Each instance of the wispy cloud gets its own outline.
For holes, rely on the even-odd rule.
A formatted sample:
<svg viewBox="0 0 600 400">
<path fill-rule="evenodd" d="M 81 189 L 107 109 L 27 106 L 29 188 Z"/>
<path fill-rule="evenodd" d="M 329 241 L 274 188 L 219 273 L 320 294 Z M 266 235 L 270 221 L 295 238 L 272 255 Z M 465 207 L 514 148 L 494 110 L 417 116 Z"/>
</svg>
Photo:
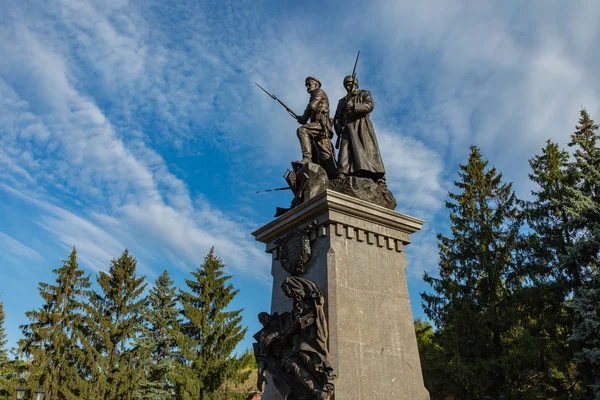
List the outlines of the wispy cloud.
<svg viewBox="0 0 600 400">
<path fill-rule="evenodd" d="M 122 110 L 135 111 L 149 105 L 148 100 L 135 101 L 139 91 L 147 96 L 153 93 L 150 89 L 158 59 L 146 59 L 148 35 L 143 20 L 133 7 L 117 3 L 103 7 L 87 2 L 61 1 L 52 11 L 59 20 L 73 22 L 64 27 L 70 35 L 58 29 L 42 34 L 36 25 L 16 22 L 3 28 L 2 37 L 14 36 L 17 40 L 3 40 L 2 54 L 10 55 L 0 66 L 0 72 L 8 106 L 0 115 L 0 119 L 7 128 L 0 141 L 9 154 L 1 158 L 8 164 L 21 167 L 15 171 L 28 178 L 29 186 L 15 185 L 35 191 L 60 190 L 59 196 L 72 204 L 86 207 L 96 221 L 30 197 L 39 206 L 48 213 L 40 218 L 40 226 L 55 234 L 65 246 L 77 245 L 85 262 L 95 269 L 101 268 L 127 245 L 135 244 L 157 258 L 168 254 L 179 263 L 198 263 L 211 245 L 216 245 L 233 268 L 263 275 L 267 267 L 249 268 L 253 264 L 264 263 L 266 257 L 251 240 L 248 227 L 228 217 L 205 201 L 195 206 L 186 184 L 170 172 L 164 158 L 148 145 L 160 131 L 148 131 L 130 115 L 121 114 Z M 190 124 L 190 119 L 175 115 L 163 115 L 160 121 L 172 124 L 171 131 Z M 190 98 L 187 106 L 182 94 L 169 100 L 187 114 L 199 105 Z M 114 96 L 115 113 L 106 102 L 104 94 Z M 165 50 L 160 43 L 152 49 L 153 56 Z M 149 99 L 165 99 L 169 94 L 164 92 Z M 166 109 L 156 105 L 151 110 L 160 113 Z M 94 82 L 84 79 L 86 74 L 99 79 Z M 22 10 L 15 8 L 11 12 L 21 17 Z M 28 165 L 23 158 L 35 161 Z"/>
<path fill-rule="evenodd" d="M 10 254 L 14 256 L 34 261 L 39 261 L 44 258 L 36 251 L 26 245 L 6 234 L 0 231 L 0 246 L 3 250 L 3 252 Z"/>
<path fill-rule="evenodd" d="M 565 145 L 582 104 L 594 115 L 600 113 L 600 80 L 596 73 L 600 53 L 593 51 L 600 38 L 600 4 L 592 0 L 567 3 L 538 1 L 514 2 L 351 0 L 334 5 L 310 0 L 302 4 L 243 0 L 234 7 L 206 0 L 168 2 L 59 0 L 30 7 L 16 1 L 8 1 L 0 17 L 0 177 L 6 192 L 22 198 L 39 209 L 38 225 L 64 248 L 77 244 L 85 265 L 98 270 L 125 248 L 135 249 L 146 268 L 159 271 L 168 263 L 185 270 L 200 262 L 212 244 L 234 271 L 268 277 L 269 259 L 249 233 L 271 217 L 273 206 L 266 197 L 250 198 L 252 189 L 282 186 L 281 172 L 300 156 L 295 130 L 298 126 L 281 107 L 252 85 L 257 80 L 299 112 L 309 99 L 302 82 L 310 74 L 320 78 L 333 106 L 343 94 L 342 77 L 350 73 L 356 50 L 362 50 L 358 70 L 361 87 L 371 90 L 376 106 L 371 117 L 377 130 L 390 185 L 399 203 L 398 210 L 426 219 L 426 230 L 415 236 L 409 261 L 412 283 L 419 285 L 421 271 L 436 268 L 435 234 L 448 223 L 440 217 L 449 182 L 456 179 L 457 164 L 466 160 L 469 145 L 474 144 L 515 184 L 521 196 L 528 195 L 527 162 L 549 136 Z"/>
<path fill-rule="evenodd" d="M 240 225 L 217 212 L 213 213 L 208 209 L 200 211 L 197 216 L 187 215 L 160 204 L 128 205 L 114 211 L 117 217 L 95 212 L 87 216 L 81 216 L 65 209 L 0 184 L 0 189 L 37 207 L 41 212 L 37 224 L 55 236 L 64 250 L 68 251 L 73 246 L 77 246 L 79 257 L 82 262 L 94 271 L 106 270 L 111 259 L 117 257 L 127 246 L 139 259 L 142 273 L 150 274 L 150 278 L 157 273 L 148 266 L 163 263 L 175 266 L 185 271 L 189 271 L 201 262 L 210 247 L 215 246 L 218 252 L 227 263 L 238 272 L 257 276 L 262 280 L 266 274 L 268 263 L 267 256 L 244 234 L 250 227 Z"/>
</svg>

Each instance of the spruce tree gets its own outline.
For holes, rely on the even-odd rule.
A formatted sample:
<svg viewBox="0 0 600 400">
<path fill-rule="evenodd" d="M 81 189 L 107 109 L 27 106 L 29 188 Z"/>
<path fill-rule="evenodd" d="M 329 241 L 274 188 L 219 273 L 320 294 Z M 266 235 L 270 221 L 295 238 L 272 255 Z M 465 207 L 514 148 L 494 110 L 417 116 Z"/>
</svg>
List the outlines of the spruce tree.
<svg viewBox="0 0 600 400">
<path fill-rule="evenodd" d="M 570 189 L 570 200 L 568 211 L 572 218 L 570 224 L 578 233 L 571 248 L 566 262 L 570 262 L 579 266 L 578 279 L 575 289 L 583 283 L 592 271 L 598 269 L 600 250 L 600 148 L 598 147 L 600 138 L 597 133 L 598 127 L 590 117 L 586 110 L 582 109 L 576 132 L 572 136 L 569 146 L 575 147 L 574 157 L 576 161 L 569 163 L 569 170 L 574 177 L 575 183 Z"/>
<path fill-rule="evenodd" d="M 570 202 L 570 190 L 574 183 L 574 177 L 567 169 L 569 154 L 565 151 L 559 149 L 558 145 L 548 140 L 546 146 L 542 150 L 542 154 L 534 157 L 529 161 L 532 171 L 529 175 L 530 180 L 538 185 L 539 190 L 532 190 L 532 200 L 522 202 L 524 216 L 530 231 L 528 246 L 531 250 L 528 260 L 527 267 L 528 277 L 533 280 L 535 284 L 544 283 L 549 279 L 557 282 L 557 287 L 563 293 L 557 293 L 559 298 L 567 295 L 579 282 L 579 274 L 576 266 L 565 266 L 562 259 L 566 254 L 568 248 L 572 246 L 575 233 L 571 226 L 572 219 L 568 212 L 568 206 Z"/>
<path fill-rule="evenodd" d="M 579 281 L 574 290 L 573 308 L 576 316 L 574 333 L 571 340 L 577 348 L 576 360 L 582 373 L 584 383 L 588 388 L 588 395 L 592 396 L 593 391 L 599 399 L 600 391 L 598 377 L 600 373 L 599 359 L 600 353 L 600 314 L 597 301 L 600 288 L 600 232 L 600 154 L 598 128 L 585 109 L 581 109 L 579 122 L 568 146 L 575 147 L 574 160 L 568 168 L 575 177 L 575 184 L 570 190 L 570 202 L 568 210 L 572 218 L 571 224 L 578 233 L 564 260 L 565 264 L 579 266 Z"/>
<path fill-rule="evenodd" d="M 584 383 L 588 389 L 588 397 L 600 400 L 600 272 L 593 272 L 589 281 L 580 288 L 573 301 L 572 306 L 574 310 L 577 323 L 574 330 L 574 335 L 569 339 L 577 344 L 578 350 L 575 355 L 575 361 L 581 366 L 584 373 Z"/>
<path fill-rule="evenodd" d="M 233 350 L 244 337 L 247 330 L 241 326 L 241 314 L 243 310 L 226 311 L 227 307 L 239 291 L 229 282 L 231 277 L 223 274 L 224 263 L 214 255 L 214 248 L 212 248 L 201 266 L 191 274 L 193 278 L 185 280 L 190 291 L 181 291 L 180 296 L 182 308 L 181 335 L 179 345 L 181 351 L 181 364 L 176 374 L 178 399 L 219 399 L 221 387 L 228 381 L 235 383 L 245 380 L 249 374 L 247 367 L 251 362 L 251 354 L 247 353 L 239 357 L 232 355 Z"/>
<path fill-rule="evenodd" d="M 13 358 L 11 361 L 7 347 L 7 342 L 4 325 L 5 321 L 5 316 L 3 304 L 0 300 L 0 400 L 13 400 L 17 387 L 21 384 L 25 384 L 25 381 L 21 380 L 21 377 L 26 376 L 29 369 L 27 364 L 17 358 L 17 349 L 12 348 Z"/>
<path fill-rule="evenodd" d="M 140 335 L 136 342 L 136 346 L 144 353 L 143 369 L 145 374 L 139 386 L 134 395 L 135 400 L 170 400 L 174 398 L 174 392 L 168 376 L 174 371 L 174 353 L 176 345 L 176 338 L 177 318 L 178 314 L 176 289 L 166 269 L 157 279 L 155 285 L 150 291 L 146 301 L 146 306 L 139 329 Z"/>
<path fill-rule="evenodd" d="M 20 360 L 17 355 L 17 349 L 13 348 L 12 351 L 12 358 L 7 363 L 0 367 L 0 400 L 13 400 L 16 390 L 20 386 L 27 386 L 27 378 L 29 374 L 30 367 L 29 363 Z"/>
<path fill-rule="evenodd" d="M 9 384 L 9 364 L 8 353 L 6 347 L 7 342 L 6 337 L 5 330 L 4 326 L 5 316 L 3 308 L 3 304 L 0 300 L 0 399 L 9 399 L 12 393 L 8 392 Z"/>
<path fill-rule="evenodd" d="M 510 337 L 507 333 L 512 329 L 512 292 L 519 282 L 514 275 L 515 265 L 515 252 L 519 229 L 519 215 L 511 183 L 502 183 L 502 175 L 494 168 L 486 169 L 488 162 L 484 160 L 478 148 L 472 145 L 468 163 L 460 166 L 459 181 L 454 182 L 459 193 L 450 193 L 446 206 L 450 212 L 451 236 L 438 235 L 438 245 L 440 252 L 439 279 L 426 273 L 423 279 L 431 285 L 434 293 L 421 293 L 425 312 L 438 328 L 438 340 L 448 357 L 450 367 L 448 371 L 454 386 L 449 390 L 459 399 L 478 399 L 485 395 L 500 395 L 506 390 L 505 349 Z"/>
<path fill-rule="evenodd" d="M 5 365 L 8 361 L 8 352 L 6 348 L 7 343 L 5 329 L 4 327 L 5 315 L 3 307 L 3 304 L 0 300 L 0 365 Z"/>
<path fill-rule="evenodd" d="M 523 333 L 518 354 L 521 359 L 520 380 L 514 384 L 525 389 L 529 398 L 570 398 L 582 390 L 574 375 L 573 353 L 566 339 L 572 334 L 573 314 L 566 303 L 574 288 L 580 284 L 579 266 L 572 262 L 565 263 L 565 258 L 577 234 L 572 225 L 573 219 L 568 210 L 574 178 L 568 168 L 569 154 L 554 143 L 548 140 L 540 155 L 536 155 L 529 161 L 532 171 L 528 177 L 537 185 L 537 189 L 532 191 L 532 200 L 522 202 L 524 219 L 529 229 L 522 239 L 522 249 L 521 275 L 525 283 L 514 298 L 520 305 L 520 321 Z"/>
<path fill-rule="evenodd" d="M 120 258 L 112 260 L 108 273 L 101 271 L 98 276 L 97 280 L 100 290 L 93 293 L 90 299 L 92 306 L 92 319 L 94 323 L 90 328 L 99 367 L 98 373 L 93 376 L 93 382 L 95 391 L 94 399 L 105 400 L 131 400 L 143 371 L 140 367 L 143 352 L 132 344 L 136 336 L 136 329 L 141 321 L 141 316 L 144 311 L 144 300 L 141 296 L 146 286 L 143 282 L 145 277 L 136 277 L 136 261 L 126 249 Z"/>
<path fill-rule="evenodd" d="M 80 369 L 85 368 L 85 364 L 88 360 L 87 353 L 88 339 L 84 333 L 86 300 L 89 292 L 90 282 L 84 271 L 79 268 L 74 248 L 68 260 L 64 261 L 62 267 L 53 271 L 57 276 L 55 285 L 39 283 L 39 291 L 44 303 L 40 309 L 27 312 L 30 323 L 21 327 L 24 337 L 18 344 L 25 354 L 31 357 L 31 362 L 29 383 L 31 389 L 44 388 L 47 398 L 64 400 L 87 398 L 89 394 L 89 387 L 85 377 L 80 374 Z"/>
</svg>

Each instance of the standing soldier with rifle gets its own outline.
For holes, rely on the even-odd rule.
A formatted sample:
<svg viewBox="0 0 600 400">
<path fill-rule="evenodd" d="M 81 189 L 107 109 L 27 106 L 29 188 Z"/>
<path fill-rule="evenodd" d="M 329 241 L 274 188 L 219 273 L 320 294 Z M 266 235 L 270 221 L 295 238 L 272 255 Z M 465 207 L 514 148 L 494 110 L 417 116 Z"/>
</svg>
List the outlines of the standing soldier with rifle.
<svg viewBox="0 0 600 400">
<path fill-rule="evenodd" d="M 338 162 L 339 168 L 339 179 L 349 175 L 372 178 L 375 182 L 385 183 L 385 170 L 382 160 L 375 132 L 369 116 L 374 107 L 370 91 L 358 89 L 358 80 L 355 75 L 356 67 L 355 62 L 355 69 L 352 76 L 345 76 L 343 83 L 348 95 L 339 100 L 334 119 L 334 125 L 340 146 Z"/>
</svg>

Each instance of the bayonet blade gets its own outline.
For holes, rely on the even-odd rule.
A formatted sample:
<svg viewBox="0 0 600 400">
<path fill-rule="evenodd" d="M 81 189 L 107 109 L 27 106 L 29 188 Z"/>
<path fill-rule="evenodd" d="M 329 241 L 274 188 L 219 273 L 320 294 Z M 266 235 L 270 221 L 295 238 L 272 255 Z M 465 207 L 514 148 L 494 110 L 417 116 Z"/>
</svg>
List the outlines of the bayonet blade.
<svg viewBox="0 0 600 400">
<path fill-rule="evenodd" d="M 360 54 L 360 50 L 359 50 L 356 58 L 353 70 L 352 77 L 354 78 L 356 74 L 356 69 Z"/>
<path fill-rule="evenodd" d="M 265 89 L 257 83 L 255 82 L 256 85 L 268 95 L 272 98 L 272 99 L 277 100 L 276 96 L 275 96 L 270 93 Z"/>
</svg>

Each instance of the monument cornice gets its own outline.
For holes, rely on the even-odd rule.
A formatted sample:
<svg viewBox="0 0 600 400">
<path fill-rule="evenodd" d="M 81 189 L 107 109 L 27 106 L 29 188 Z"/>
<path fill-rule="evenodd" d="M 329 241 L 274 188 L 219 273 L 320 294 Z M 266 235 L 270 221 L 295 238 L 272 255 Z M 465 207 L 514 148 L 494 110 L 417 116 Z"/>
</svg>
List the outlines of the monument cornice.
<svg viewBox="0 0 600 400">
<path fill-rule="evenodd" d="M 372 225 L 381 227 L 387 231 L 395 231 L 399 234 L 388 233 L 386 236 L 401 238 L 405 243 L 410 243 L 409 235 L 418 231 L 422 228 L 424 221 L 420 219 L 404 214 L 331 190 L 326 190 L 258 229 L 252 233 L 259 242 L 269 243 L 291 228 L 317 220 L 318 225 L 326 225 L 334 223 L 361 228 L 359 221 L 363 221 Z"/>
</svg>

